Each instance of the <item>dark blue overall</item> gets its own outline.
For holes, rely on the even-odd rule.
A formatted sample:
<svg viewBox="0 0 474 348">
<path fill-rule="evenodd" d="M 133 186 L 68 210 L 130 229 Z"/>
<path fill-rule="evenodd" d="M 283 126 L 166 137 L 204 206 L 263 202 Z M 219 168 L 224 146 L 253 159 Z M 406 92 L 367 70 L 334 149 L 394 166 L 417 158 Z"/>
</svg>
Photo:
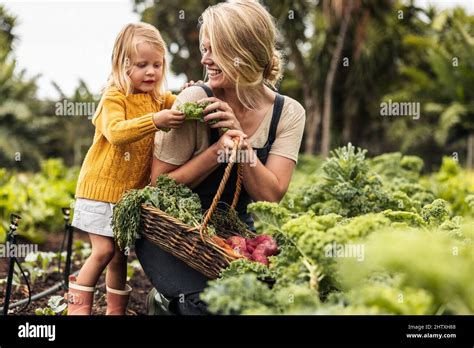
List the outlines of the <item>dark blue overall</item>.
<svg viewBox="0 0 474 348">
<path fill-rule="evenodd" d="M 144 238 L 136 240 L 135 250 L 144 271 L 156 289 L 167 298 L 171 300 L 170 309 L 174 314 L 192 315 L 207 314 L 206 305 L 199 299 L 199 295 L 204 289 L 208 280 L 206 277 Z M 227 164 L 223 163 L 196 187 L 192 190 L 199 195 L 204 210 L 209 208 L 223 176 Z M 276 135 L 276 131 L 283 107 L 284 99 L 281 95 L 277 94 L 275 99 L 271 123 L 268 138 L 264 147 L 256 150 L 260 161 L 265 164 Z M 252 216 L 246 212 L 247 205 L 252 201 L 242 184 L 242 189 L 236 209 L 241 219 L 248 225 L 250 229 L 254 229 Z M 237 166 L 234 166 L 220 201 L 224 202 L 230 205 L 233 199 L 237 177 Z M 219 141 L 219 134 L 217 129 L 211 128 L 210 144 Z M 213 96 L 211 89 L 205 85 L 201 85 L 209 97 Z"/>
</svg>

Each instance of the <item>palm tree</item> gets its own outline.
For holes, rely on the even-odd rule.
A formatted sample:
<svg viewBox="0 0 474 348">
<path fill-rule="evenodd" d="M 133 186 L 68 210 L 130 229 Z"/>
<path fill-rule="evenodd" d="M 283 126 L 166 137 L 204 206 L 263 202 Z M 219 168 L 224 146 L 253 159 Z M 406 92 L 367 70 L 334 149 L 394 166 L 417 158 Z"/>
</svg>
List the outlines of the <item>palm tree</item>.
<svg viewBox="0 0 474 348">
<path fill-rule="evenodd" d="M 327 75 L 324 90 L 324 102 L 322 124 L 322 134 L 321 155 L 326 158 L 329 154 L 331 117 L 332 105 L 333 87 L 337 71 L 341 64 L 341 57 L 345 41 L 351 18 L 354 5 L 352 0 L 348 0 L 345 4 L 342 16 L 342 20 L 336 42 L 336 46 L 332 55 L 330 66 Z"/>
<path fill-rule="evenodd" d="M 443 149 L 454 151 L 462 146 L 466 147 L 466 166 L 472 169 L 474 161 L 474 39 L 474 16 L 467 15 L 463 9 L 457 8 L 450 11 L 446 10 L 436 14 L 432 11 L 428 12 L 430 16 L 429 28 L 426 33 L 419 35 L 407 35 L 404 40 L 405 44 L 413 49 L 423 59 L 415 66 L 402 65 L 401 72 L 408 78 L 400 90 L 385 97 L 397 100 L 409 99 L 420 101 L 423 107 L 423 115 L 428 119 L 425 121 L 429 134 L 433 134 L 434 142 Z"/>
<path fill-rule="evenodd" d="M 25 71 L 16 72 L 16 61 L 12 56 L 12 48 L 13 43 L 16 38 L 13 33 L 16 18 L 12 16 L 0 5 L 0 160 L 3 166 L 13 166 L 19 168 L 23 168 L 35 166 L 41 158 L 41 154 L 36 144 L 36 140 L 38 127 L 38 123 L 33 114 L 30 100 L 33 98 L 36 91 L 36 76 L 28 80 L 25 76 Z"/>
</svg>

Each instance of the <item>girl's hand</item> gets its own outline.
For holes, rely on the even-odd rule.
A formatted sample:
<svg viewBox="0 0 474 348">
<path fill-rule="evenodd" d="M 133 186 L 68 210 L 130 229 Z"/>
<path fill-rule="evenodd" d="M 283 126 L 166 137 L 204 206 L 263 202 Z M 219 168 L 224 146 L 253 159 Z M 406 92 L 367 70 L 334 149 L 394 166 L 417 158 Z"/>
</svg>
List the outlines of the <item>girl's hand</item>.
<svg viewBox="0 0 474 348">
<path fill-rule="evenodd" d="M 209 126 L 212 128 L 226 128 L 230 130 L 238 130 L 242 132 L 243 130 L 232 109 L 228 104 L 215 97 L 210 97 L 199 100 L 198 103 L 207 102 L 213 103 L 209 105 L 204 109 L 205 116 L 203 121 L 208 122 L 212 120 L 218 120 L 218 122 Z"/>
<path fill-rule="evenodd" d="M 166 109 L 156 113 L 153 116 L 153 120 L 156 126 L 160 129 L 176 129 L 180 127 L 183 123 L 185 119 L 185 115 L 182 112 L 175 110 Z"/>
<path fill-rule="evenodd" d="M 204 82 L 201 80 L 197 80 L 199 81 L 195 82 L 192 80 L 190 81 L 185 83 L 181 86 L 180 91 L 182 91 L 187 88 L 195 84 L 201 84 Z"/>
<path fill-rule="evenodd" d="M 222 134 L 216 145 L 218 148 L 218 150 L 231 151 L 234 147 L 235 141 L 239 140 L 238 150 L 246 150 L 249 146 L 247 140 L 247 135 L 241 131 L 237 130 L 229 130 Z"/>
</svg>

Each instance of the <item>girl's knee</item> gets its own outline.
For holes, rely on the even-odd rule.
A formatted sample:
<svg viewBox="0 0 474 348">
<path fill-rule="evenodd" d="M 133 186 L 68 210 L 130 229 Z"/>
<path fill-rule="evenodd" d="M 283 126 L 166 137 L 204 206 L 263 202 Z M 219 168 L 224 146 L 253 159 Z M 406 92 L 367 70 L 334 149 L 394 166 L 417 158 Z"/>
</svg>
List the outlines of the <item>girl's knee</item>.
<svg viewBox="0 0 474 348">
<path fill-rule="evenodd" d="M 117 247 L 116 246 L 113 258 L 110 260 L 110 264 L 119 266 L 120 265 L 126 264 L 127 260 L 127 255 Z"/>
<path fill-rule="evenodd" d="M 90 257 L 96 261 L 97 262 L 103 265 L 106 265 L 111 262 L 111 261 L 114 257 L 115 250 L 114 249 L 113 245 L 110 247 L 105 247 L 98 250 L 93 249 Z"/>
</svg>

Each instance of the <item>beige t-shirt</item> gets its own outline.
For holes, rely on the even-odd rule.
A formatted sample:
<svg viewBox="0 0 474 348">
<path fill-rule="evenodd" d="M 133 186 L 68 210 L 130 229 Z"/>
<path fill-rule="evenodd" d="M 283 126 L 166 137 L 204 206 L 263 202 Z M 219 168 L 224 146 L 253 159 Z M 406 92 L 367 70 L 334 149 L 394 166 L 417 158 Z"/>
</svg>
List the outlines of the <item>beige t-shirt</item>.
<svg viewBox="0 0 474 348">
<path fill-rule="evenodd" d="M 156 132 L 155 139 L 154 156 L 158 159 L 164 162 L 175 165 L 182 165 L 209 147 L 210 128 L 207 124 L 196 121 L 185 121 L 182 127 L 178 129 L 174 129 L 167 133 L 163 132 Z M 276 137 L 269 154 L 273 155 L 277 155 L 297 161 L 298 154 L 303 134 L 305 122 L 305 110 L 297 101 L 284 95 L 284 105 L 277 129 L 276 133 Z M 261 148 L 265 145 L 268 138 L 273 110 L 272 106 L 268 111 L 258 128 L 248 140 L 254 149 Z M 172 107 L 173 110 L 179 105 L 186 102 L 194 102 L 207 97 L 205 90 L 201 87 L 197 86 L 192 86 L 182 91 L 177 97 Z"/>
</svg>

